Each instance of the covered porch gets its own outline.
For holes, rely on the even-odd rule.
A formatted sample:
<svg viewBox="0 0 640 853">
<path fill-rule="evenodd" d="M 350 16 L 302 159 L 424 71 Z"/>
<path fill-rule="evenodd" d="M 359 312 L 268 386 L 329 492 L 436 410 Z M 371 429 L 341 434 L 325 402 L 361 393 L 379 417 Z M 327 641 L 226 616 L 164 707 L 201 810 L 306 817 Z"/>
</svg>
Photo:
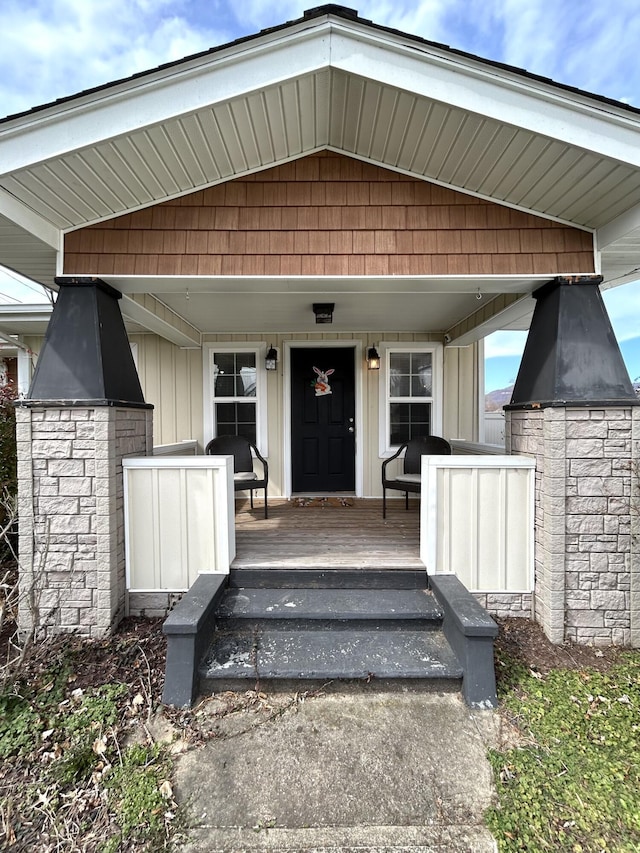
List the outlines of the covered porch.
<svg viewBox="0 0 640 853">
<path fill-rule="evenodd" d="M 131 591 L 179 596 L 190 583 L 130 587 L 126 578 L 123 470 L 129 458 L 152 457 L 154 446 L 193 441 L 200 457 L 213 435 L 248 432 L 270 464 L 270 496 L 286 500 L 309 489 L 297 481 L 296 456 L 317 461 L 307 448 L 328 433 L 320 419 L 310 440 L 303 428 L 310 383 L 323 372 L 333 391 L 321 397 L 341 432 L 323 445 L 321 475 L 346 477 L 327 491 L 375 501 L 380 495 L 380 465 L 412 433 L 439 434 L 473 457 L 482 450 L 482 338 L 495 329 L 532 329 L 506 423 L 506 451 L 535 468 L 535 496 L 475 501 L 494 515 L 468 523 L 486 562 L 494 553 L 476 534 L 500 529 L 511 510 L 526 514 L 536 532 L 531 575 L 511 591 L 491 581 L 467 584 L 474 592 L 519 594 L 522 612 L 534 612 L 554 641 L 640 642 L 640 585 L 635 504 L 639 427 L 635 396 L 609 324 L 599 290 L 631 279 L 639 268 L 640 114 L 632 108 L 372 24 L 348 9 L 327 5 L 281 27 L 0 122 L 0 261 L 60 291 L 46 339 L 3 316 L 0 331 L 21 335 L 39 359 L 29 392 L 18 408 L 22 560 L 32 578 L 46 538 L 49 558 L 45 582 L 60 631 L 108 632 L 131 605 Z M 443 574 L 470 571 L 447 524 L 448 510 L 429 519 L 452 546 L 433 555 L 423 541 L 420 558 Z M 330 557 L 337 526 L 324 530 L 335 509 L 312 509 L 295 548 L 308 547 L 318 524 Z M 460 473 L 432 471 L 436 496 L 450 495 Z M 366 364 L 371 347 L 381 356 L 377 370 Z M 264 540 L 275 548 L 278 532 L 264 528 Z M 334 306 L 319 319 L 313 305 Z M 507 547 L 508 567 L 522 566 Z M 150 534 L 160 536 L 165 525 L 157 521 Z M 276 369 L 265 362 L 275 349 Z"/>
</svg>

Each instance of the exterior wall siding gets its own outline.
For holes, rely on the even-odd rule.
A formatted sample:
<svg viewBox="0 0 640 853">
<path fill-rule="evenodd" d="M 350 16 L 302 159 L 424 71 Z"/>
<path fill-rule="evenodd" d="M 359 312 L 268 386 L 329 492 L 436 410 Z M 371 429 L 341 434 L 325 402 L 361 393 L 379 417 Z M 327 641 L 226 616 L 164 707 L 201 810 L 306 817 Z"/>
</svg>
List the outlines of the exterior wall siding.
<svg viewBox="0 0 640 853">
<path fill-rule="evenodd" d="M 443 434 L 446 438 L 477 442 L 479 437 L 480 397 L 479 385 L 481 373 L 484 369 L 478 343 L 464 347 L 444 347 L 444 393 Z"/>
<path fill-rule="evenodd" d="M 193 438 L 203 444 L 203 367 L 201 349 L 183 349 L 153 334 L 130 335 L 130 341 L 137 344 L 137 367 L 145 401 L 153 404 L 154 434 L 156 444 L 171 444 Z"/>
<path fill-rule="evenodd" d="M 285 342 L 313 342 L 321 345 L 323 341 L 341 340 L 347 345 L 357 341 L 361 342 L 363 356 L 369 347 L 382 341 L 411 343 L 434 341 L 429 336 L 416 333 L 372 332 L 368 334 L 332 333 L 312 333 L 277 335 L 269 335 L 264 343 L 271 343 L 279 350 L 281 362 L 277 370 L 267 375 L 270 494 L 277 496 L 284 494 L 285 466 L 283 451 L 285 388 L 282 363 Z M 476 345 L 462 349 L 445 350 L 444 368 L 443 433 L 445 437 L 472 440 L 474 419 L 477 412 L 477 395 L 464 393 L 464 389 L 474 384 L 473 373 L 477 356 Z M 363 494 L 370 497 L 381 496 L 381 460 L 379 452 L 379 384 L 381 380 L 379 371 L 368 371 L 364 361 L 355 367 L 362 372 L 362 402 L 363 420 L 358 440 L 363 441 Z M 205 337 L 205 343 L 228 342 L 243 343 L 260 339 L 255 335 L 210 335 Z M 212 436 L 201 436 L 202 426 L 197 436 L 203 446 Z M 449 404 L 455 409 L 453 417 L 447 415 Z M 155 403 L 152 397 L 146 398 L 150 402 Z"/>
<path fill-rule="evenodd" d="M 137 366 L 145 401 L 153 405 L 153 432 L 155 445 L 171 444 L 190 439 L 197 440 L 201 453 L 211 436 L 204 433 L 203 390 L 203 358 L 201 350 L 185 350 L 153 334 L 132 334 L 129 339 L 137 345 Z M 477 440 L 478 397 L 476 371 L 478 359 L 478 346 L 474 344 L 465 348 L 444 348 L 443 417 L 443 435 L 448 439 Z M 379 415 L 379 372 L 367 370 L 364 362 L 356 368 L 362 370 L 363 416 L 361 439 L 364 443 L 363 493 L 368 496 L 380 496 Z M 282 456 L 284 400 L 284 381 L 281 363 L 278 370 L 267 375 L 270 493 L 274 496 L 282 496 L 284 488 L 284 461 Z M 372 345 L 382 341 L 417 342 L 434 340 L 427 335 L 378 331 L 367 334 L 321 333 L 270 335 L 263 342 L 277 347 L 282 358 L 285 341 L 326 341 L 340 339 L 346 342 L 361 341 L 363 354 Z M 205 336 L 205 343 L 260 341 L 257 335 L 228 335 Z M 38 353 L 42 339 L 33 337 L 28 344 Z"/>
<path fill-rule="evenodd" d="M 66 234 L 64 248 L 64 274 L 119 275 L 325 275 L 340 276 L 558 274 L 595 272 L 592 234 L 330 152 L 321 152 L 284 165 L 198 191 L 186 196 Z"/>
</svg>

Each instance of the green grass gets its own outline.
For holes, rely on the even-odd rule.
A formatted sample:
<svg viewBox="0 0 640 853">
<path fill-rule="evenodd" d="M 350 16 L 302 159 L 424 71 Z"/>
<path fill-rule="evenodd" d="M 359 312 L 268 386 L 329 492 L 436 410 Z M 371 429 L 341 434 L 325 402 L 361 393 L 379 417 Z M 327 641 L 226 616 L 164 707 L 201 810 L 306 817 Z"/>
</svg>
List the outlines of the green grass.
<svg viewBox="0 0 640 853">
<path fill-rule="evenodd" d="M 68 663 L 61 659 L 35 680 L 15 684 L 11 691 L 0 695 L 0 760 L 4 765 L 0 778 L 0 815 L 12 815 L 12 830 L 16 836 L 17 849 L 44 849 L 39 846 L 54 838 L 60 849 L 78 849 L 113 853 L 132 850 L 158 851 L 170 848 L 169 838 L 175 814 L 175 804 L 171 802 L 171 762 L 166 748 L 157 744 L 127 744 L 128 734 L 138 726 L 140 709 L 131 699 L 129 686 L 117 682 L 85 690 L 75 690 Z"/>
<path fill-rule="evenodd" d="M 487 824 L 497 840 L 500 851 L 571 851 L 575 853 L 632 853 L 640 850 L 640 653 L 630 653 L 608 672 L 555 670 L 545 677 L 535 675 L 518 663 L 509 668 L 501 686 L 503 710 L 515 720 L 522 735 L 522 746 L 490 755 L 498 789 L 499 803 L 487 815 Z"/>
</svg>

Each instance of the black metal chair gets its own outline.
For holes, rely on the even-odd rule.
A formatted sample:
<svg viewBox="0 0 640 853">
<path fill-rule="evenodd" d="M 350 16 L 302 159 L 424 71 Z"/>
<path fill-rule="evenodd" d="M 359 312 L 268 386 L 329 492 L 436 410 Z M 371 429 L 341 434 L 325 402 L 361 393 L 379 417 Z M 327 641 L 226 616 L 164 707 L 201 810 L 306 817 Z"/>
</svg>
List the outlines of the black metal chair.
<svg viewBox="0 0 640 853">
<path fill-rule="evenodd" d="M 388 488 L 405 492 L 405 510 L 408 510 L 408 492 L 421 493 L 421 456 L 426 455 L 451 455 L 451 446 L 447 440 L 438 436 L 427 436 L 415 438 L 401 445 L 395 454 L 382 463 L 383 511 L 383 518 L 386 518 L 386 489 Z M 388 464 L 399 457 L 405 450 L 403 473 L 392 478 L 388 477 L 386 471 Z"/>
<path fill-rule="evenodd" d="M 250 491 L 251 508 L 253 509 L 253 491 L 259 489 L 264 489 L 264 518 L 268 518 L 267 494 L 268 482 L 268 464 L 254 444 L 243 436 L 220 436 L 211 440 L 206 446 L 205 451 L 206 455 L 234 455 L 234 491 Z M 263 475 L 261 480 L 253 469 L 252 449 L 263 466 Z"/>
</svg>

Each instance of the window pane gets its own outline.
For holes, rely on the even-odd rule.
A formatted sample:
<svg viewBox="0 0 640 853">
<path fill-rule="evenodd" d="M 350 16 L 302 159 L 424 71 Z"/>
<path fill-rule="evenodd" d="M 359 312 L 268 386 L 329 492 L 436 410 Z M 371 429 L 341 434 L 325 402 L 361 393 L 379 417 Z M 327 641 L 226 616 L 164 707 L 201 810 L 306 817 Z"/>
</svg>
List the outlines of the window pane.
<svg viewBox="0 0 640 853">
<path fill-rule="evenodd" d="M 215 396 L 220 397 L 235 397 L 235 387 L 234 376 L 219 373 L 216 377 L 215 382 Z"/>
<path fill-rule="evenodd" d="M 256 405 L 252 403 L 217 403 L 215 407 L 217 430 L 217 435 L 238 435 L 246 437 L 250 441 L 256 444 Z"/>
<path fill-rule="evenodd" d="M 233 375 L 235 371 L 235 360 L 234 353 L 222 353 L 216 352 L 214 355 L 214 361 L 219 373 L 224 374 Z"/>
<path fill-rule="evenodd" d="M 390 403 L 390 440 L 392 445 L 400 444 L 416 437 L 426 436 L 430 434 L 431 403 Z"/>
<path fill-rule="evenodd" d="M 219 403 L 215 405 L 217 423 L 223 422 L 228 423 L 236 421 L 236 408 L 237 404 L 231 403 Z"/>
<path fill-rule="evenodd" d="M 411 397 L 430 396 L 432 395 L 431 386 L 431 372 L 429 368 L 424 371 L 411 377 Z"/>
<path fill-rule="evenodd" d="M 432 396 L 432 353 L 412 353 L 412 379 L 413 391 L 412 396 Z"/>
<path fill-rule="evenodd" d="M 247 396 L 256 397 L 256 371 L 255 367 L 242 367 L 236 381 L 236 396 Z"/>
<path fill-rule="evenodd" d="M 215 377 L 214 390 L 214 395 L 218 397 L 224 396 L 231 397 L 256 397 L 256 354 L 251 352 L 245 353 L 215 352 L 214 357 L 214 373 Z"/>
<path fill-rule="evenodd" d="M 402 425 L 391 423 L 390 442 L 392 446 L 402 444 L 408 441 L 410 437 L 409 424 Z"/>
<path fill-rule="evenodd" d="M 392 403 L 390 407 L 392 422 L 399 423 L 409 423 L 410 417 L 410 404 L 406 403 Z"/>
<path fill-rule="evenodd" d="M 236 353 L 236 368 L 237 372 L 241 372 L 243 368 L 255 369 L 256 365 L 256 354 L 253 352 L 248 352 L 244 353 Z"/>
<path fill-rule="evenodd" d="M 392 372 L 390 378 L 390 397 L 393 398 L 410 396 L 411 385 L 410 384 L 410 376 L 398 374 Z"/>
<path fill-rule="evenodd" d="M 432 363 L 432 353 L 428 352 L 415 352 L 411 354 L 411 373 L 418 373 L 424 369 L 431 369 Z"/>
<path fill-rule="evenodd" d="M 391 371 L 400 374 L 409 374 L 411 371 L 411 353 L 405 353 L 391 352 L 389 362 Z"/>
<path fill-rule="evenodd" d="M 432 352 L 419 352 L 397 353 L 392 352 L 389 359 L 390 379 L 389 398 L 408 397 L 432 397 Z"/>
</svg>

